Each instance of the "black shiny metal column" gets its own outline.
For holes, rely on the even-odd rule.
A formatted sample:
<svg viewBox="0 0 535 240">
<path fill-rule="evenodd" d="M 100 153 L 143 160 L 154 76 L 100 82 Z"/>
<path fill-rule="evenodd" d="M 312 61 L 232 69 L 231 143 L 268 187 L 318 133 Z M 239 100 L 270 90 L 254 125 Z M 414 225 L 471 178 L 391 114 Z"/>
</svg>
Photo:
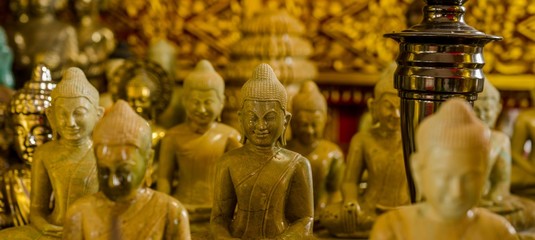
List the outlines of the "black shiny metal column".
<svg viewBox="0 0 535 240">
<path fill-rule="evenodd" d="M 421 23 L 399 33 L 392 33 L 383 35 L 399 42 L 400 46 L 397 61 L 398 66 L 394 75 L 394 87 L 398 89 L 401 100 L 401 125 L 404 153 L 405 165 L 412 202 L 416 202 L 416 190 L 410 170 L 410 156 L 415 150 L 415 130 L 422 120 L 436 111 L 442 102 L 451 97 L 461 97 L 472 103 L 477 99 L 477 94 L 483 90 L 484 76 L 482 69 L 484 65 L 483 52 L 483 46 L 491 41 L 501 40 L 501 37 L 488 35 L 475 29 L 464 22 L 465 9 L 463 5 L 467 0 L 423 0 L 427 4 L 423 9 L 423 19 Z"/>
</svg>

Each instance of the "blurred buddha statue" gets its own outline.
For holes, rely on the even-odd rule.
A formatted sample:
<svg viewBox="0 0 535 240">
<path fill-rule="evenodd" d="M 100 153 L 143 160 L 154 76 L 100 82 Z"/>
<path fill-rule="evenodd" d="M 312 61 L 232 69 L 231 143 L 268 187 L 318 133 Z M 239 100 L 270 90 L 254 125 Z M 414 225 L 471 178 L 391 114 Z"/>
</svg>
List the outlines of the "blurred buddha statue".
<svg viewBox="0 0 535 240">
<path fill-rule="evenodd" d="M 20 88 L 29 77 L 30 69 L 38 63 L 44 62 L 50 70 L 53 81 L 59 81 L 64 68 L 74 63 L 78 55 L 78 47 L 76 33 L 75 29 L 70 25 L 57 20 L 55 14 L 55 0 L 30 0 L 28 5 L 29 15 L 29 19 L 26 23 L 22 23 L 15 29 L 13 37 L 13 51 L 15 56 L 14 61 L 15 84 L 16 88 Z"/>
<path fill-rule="evenodd" d="M 476 117 L 469 104 L 463 99 L 454 98 L 444 102 L 436 113 L 423 120 L 416 132 L 416 150 L 411 157 L 412 170 L 416 185 L 425 200 L 414 205 L 399 208 L 388 212 L 378 218 L 371 233 L 370 240 L 393 239 L 476 239 L 495 240 L 518 239 L 514 229 L 506 219 L 483 208 L 477 208 L 476 206 L 482 195 L 487 177 L 490 151 L 490 130 Z"/>
<path fill-rule="evenodd" d="M 403 158 L 402 142 L 400 128 L 400 101 L 397 91 L 393 86 L 391 75 L 385 74 L 375 86 L 374 91 L 374 98 L 368 99 L 368 105 L 372 118 L 373 125 L 369 128 L 359 132 L 351 139 L 347 160 L 347 167 L 342 185 L 343 202 L 328 206 L 321 217 L 321 224 L 327 228 L 331 234 L 340 237 L 367 237 L 376 218 L 377 213 L 403 205 L 410 204 L 410 199 Z M 366 188 L 362 193 L 359 189 L 359 185 L 363 182 L 363 174 L 367 172 Z"/>
<path fill-rule="evenodd" d="M 160 152 L 160 163 L 157 186 L 158 190 L 173 196 L 185 205 L 189 213 L 191 221 L 209 221 L 213 198 L 216 161 L 226 152 L 241 146 L 241 136 L 236 129 L 216 121 L 220 116 L 224 101 L 224 81 L 207 60 L 201 60 L 184 81 L 184 90 L 183 101 L 186 111 L 187 117 L 185 122 L 171 128 L 162 141 Z"/>
<path fill-rule="evenodd" d="M 511 153 L 509 136 L 499 131 L 493 129 L 497 119 L 502 109 L 500 92 L 485 78 L 484 89 L 474 104 L 475 113 L 484 124 L 491 129 L 490 144 L 489 169 L 487 184 L 484 193 L 483 198 L 480 202 L 480 206 L 488 209 L 505 217 L 521 235 L 531 235 L 535 238 L 535 206 L 535 202 L 529 199 L 510 194 L 511 163 Z"/>
<path fill-rule="evenodd" d="M 186 210 L 179 201 L 165 194 L 150 189 L 144 186 L 144 177 L 150 175 L 148 169 L 154 153 L 151 147 L 151 130 L 149 124 L 140 116 L 123 100 L 118 100 L 109 111 L 96 126 L 93 135 L 98 168 L 99 192 L 79 199 L 69 208 L 66 219 L 64 239 L 74 240 L 89 239 L 101 240 L 116 239 L 130 239 L 134 240 L 157 239 L 190 239 L 188 216 Z"/>
<path fill-rule="evenodd" d="M 344 172 L 344 158 L 343 153 L 339 147 L 334 143 L 322 138 L 327 119 L 327 104 L 325 98 L 320 92 L 316 84 L 312 81 L 307 81 L 302 84 L 299 92 L 294 97 L 292 101 L 292 106 L 293 118 L 291 123 L 293 138 L 288 142 L 287 149 L 300 153 L 308 159 L 311 165 L 314 191 L 314 206 L 315 220 L 319 220 L 320 214 L 326 205 L 341 201 L 340 187 Z"/>
<path fill-rule="evenodd" d="M 15 93 L 10 102 L 8 107 L 7 124 L 8 128 L 13 129 L 14 138 L 13 141 L 14 148 L 18 156 L 16 159 L 9 159 L 9 169 L 4 172 L 0 176 L 0 218 L 1 228 L 16 226 L 21 226 L 29 223 L 30 199 L 31 165 L 33 161 L 35 148 L 52 139 L 52 130 L 44 111 L 51 105 L 51 92 L 55 85 L 52 81 L 49 70 L 43 65 L 39 64 L 33 71 L 32 79 L 26 82 L 24 87 Z"/>
<path fill-rule="evenodd" d="M 215 192 L 211 220 L 211 230 L 214 238 L 219 239 L 237 238 L 242 239 L 308 239 L 312 237 L 313 218 L 314 214 L 312 176 L 309 160 L 297 153 L 286 149 L 281 146 L 285 144 L 285 131 L 289 124 L 292 115 L 286 110 L 288 99 L 285 87 L 280 83 L 272 69 L 268 64 L 262 63 L 254 69 L 252 76 L 243 86 L 241 90 L 240 108 L 238 115 L 245 134 L 245 142 L 243 147 L 225 153 L 218 162 L 215 183 Z"/>
<path fill-rule="evenodd" d="M 113 32 L 100 21 L 98 4 L 101 0 L 74 0 L 73 4 L 75 13 L 77 18 L 77 23 L 76 27 L 78 40 L 79 55 L 77 59 L 77 64 L 84 72 L 91 83 L 101 92 L 105 92 L 107 87 L 105 75 L 105 65 L 106 61 L 115 48 L 115 40 Z"/>
<path fill-rule="evenodd" d="M 14 82 L 13 75 L 11 71 L 13 60 L 13 54 L 9 46 L 8 47 L 8 42 L 6 34 L 2 27 L 0 27 L 0 81 L 0 85 L 2 85 L 10 88 L 14 88 Z"/>
<path fill-rule="evenodd" d="M 529 109 L 521 111 L 516 119 L 512 136 L 511 141 L 512 166 L 511 169 L 511 192 L 528 197 L 535 200 L 535 106 Z M 535 99 L 535 89 L 531 89 L 531 93 L 532 99 Z M 526 149 L 531 149 L 527 153 Z"/>
<path fill-rule="evenodd" d="M 67 209 L 74 201 L 83 196 L 98 192 L 98 187 L 96 163 L 91 136 L 93 128 L 103 113 L 103 108 L 99 107 L 98 102 L 99 98 L 97 90 L 90 84 L 81 70 L 73 67 L 67 70 L 62 79 L 51 93 L 52 99 L 52 104 L 46 111 L 55 136 L 54 140 L 47 142 L 36 149 L 32 165 L 30 226 L 10 229 L 2 234 L 18 239 L 40 239 L 43 235 L 47 238 L 61 238 L 63 230 L 63 224 Z"/>
<path fill-rule="evenodd" d="M 13 143 L 13 129 L 7 126 L 8 117 L 11 117 L 8 115 L 9 109 L 9 103 L 11 99 L 15 92 L 14 90 L 5 86 L 0 85 L 0 175 L 4 173 L 8 169 L 9 165 L 9 158 L 17 159 L 16 155 L 12 147 Z M 4 224 L 0 223 L 0 230 Z M 0 200 L 0 209 L 2 209 L 1 202 Z M 2 220 L 0 216 L 0 221 Z"/>
<path fill-rule="evenodd" d="M 138 60 L 140 61 L 127 61 L 123 63 L 117 71 L 110 86 L 110 91 L 114 100 L 122 99 L 128 102 L 137 113 L 150 123 L 152 134 L 152 145 L 155 152 L 156 160 L 159 155 L 159 145 L 166 133 L 166 129 L 158 125 L 156 122 L 157 115 L 162 112 L 168 104 L 171 97 L 172 83 L 164 69 L 154 62 Z M 146 179 L 149 185 L 153 183 L 157 179 L 156 175 L 158 171 L 158 161 L 154 161 L 152 166 L 149 166 L 149 169 L 153 174 Z"/>
</svg>

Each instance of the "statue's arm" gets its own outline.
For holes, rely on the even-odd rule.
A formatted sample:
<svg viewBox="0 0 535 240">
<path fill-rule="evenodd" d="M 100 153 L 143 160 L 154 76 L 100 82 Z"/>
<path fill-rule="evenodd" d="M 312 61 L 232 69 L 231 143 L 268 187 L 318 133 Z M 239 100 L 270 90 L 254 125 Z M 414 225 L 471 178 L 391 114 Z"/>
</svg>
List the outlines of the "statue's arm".
<svg viewBox="0 0 535 240">
<path fill-rule="evenodd" d="M 71 205 L 72 206 L 68 208 L 66 215 L 64 226 L 63 239 L 76 240 L 80 240 L 84 239 L 83 236 L 83 230 L 82 225 L 83 215 L 82 212 L 84 211 L 77 206 L 75 201 L 75 204 Z"/>
<path fill-rule="evenodd" d="M 171 239 L 190 240 L 191 238 L 190 233 L 190 229 L 188 215 L 187 211 L 184 206 L 177 201 L 170 203 L 170 216 L 166 231 L 166 235 L 167 235 L 166 239 Z"/>
<path fill-rule="evenodd" d="M 37 148 L 33 158 L 31 177 L 31 192 L 30 197 L 31 201 L 30 206 L 30 222 L 40 231 L 47 235 L 56 236 L 60 236 L 63 227 L 51 224 L 47 221 L 47 216 L 50 212 L 49 207 L 53 189 L 44 163 L 44 159 L 49 153 L 43 150 L 44 145 Z"/>
<path fill-rule="evenodd" d="M 234 133 L 231 133 L 227 141 L 225 152 L 241 147 L 242 145 L 241 141 L 242 137 L 240 133 L 236 131 L 232 132 Z"/>
<path fill-rule="evenodd" d="M 532 139 L 529 135 L 529 131 L 528 127 L 531 116 L 526 116 L 521 113 L 514 125 L 514 130 L 511 142 L 511 151 L 512 159 L 513 163 L 517 165 L 522 169 L 528 172 L 528 173 L 535 174 L 535 170 L 529 161 L 524 154 L 524 145 L 526 141 Z"/>
<path fill-rule="evenodd" d="M 491 200 L 495 202 L 500 200 L 503 197 L 509 195 L 510 186 L 511 164 L 511 156 L 510 147 L 511 149 L 509 138 L 504 135 L 500 135 L 502 144 L 501 144 L 499 153 L 495 162 L 491 169 L 490 176 L 491 187 L 488 194 Z"/>
<path fill-rule="evenodd" d="M 344 175 L 345 167 L 344 157 L 343 152 L 339 149 L 338 148 L 333 157 L 329 168 L 329 172 L 327 178 L 327 191 L 331 193 L 335 192 L 339 190 L 340 190 Z"/>
<path fill-rule="evenodd" d="M 158 180 L 157 181 L 157 190 L 167 194 L 171 194 L 173 177 L 174 172 L 176 167 L 175 152 L 173 140 L 172 135 L 168 134 L 162 139 L 159 154 Z"/>
<path fill-rule="evenodd" d="M 314 213 L 313 193 L 311 169 L 309 162 L 306 158 L 300 157 L 299 162 L 292 177 L 288 193 L 285 211 L 285 216 L 289 223 L 289 227 L 279 236 L 275 239 L 306 239 L 312 236 L 313 219 Z"/>
<path fill-rule="evenodd" d="M 353 203 L 358 201 L 358 188 L 361 178 L 363 172 L 365 168 L 364 156 L 363 136 L 358 132 L 352 139 L 350 145 L 347 160 L 347 165 L 342 183 L 342 193 L 345 204 Z"/>
<path fill-rule="evenodd" d="M 215 239 L 227 239 L 232 238 L 229 229 L 230 223 L 233 218 L 237 202 L 237 197 L 231 177 L 225 153 L 216 166 L 216 178 L 215 180 L 213 205 L 211 215 L 210 226 L 212 234 Z"/>
</svg>

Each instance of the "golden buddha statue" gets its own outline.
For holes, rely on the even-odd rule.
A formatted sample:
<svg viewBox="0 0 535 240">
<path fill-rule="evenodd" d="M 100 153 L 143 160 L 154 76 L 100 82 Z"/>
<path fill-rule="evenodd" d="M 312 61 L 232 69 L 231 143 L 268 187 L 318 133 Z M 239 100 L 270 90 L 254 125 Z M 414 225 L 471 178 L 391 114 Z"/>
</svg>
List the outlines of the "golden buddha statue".
<svg viewBox="0 0 535 240">
<path fill-rule="evenodd" d="M 215 180 L 215 192 L 211 220 L 211 230 L 215 239 L 235 238 L 246 239 L 306 239 L 312 237 L 312 230 L 314 211 L 311 167 L 308 160 L 299 154 L 281 147 L 285 142 L 285 131 L 291 119 L 291 114 L 286 110 L 288 98 L 285 88 L 278 80 L 274 72 L 268 64 L 260 64 L 255 68 L 251 78 L 243 86 L 241 90 L 241 105 L 238 115 L 245 135 L 244 146 L 224 154 L 218 162 Z"/>
<path fill-rule="evenodd" d="M 39 239 L 43 236 L 50 238 L 61 238 L 64 219 L 68 206 L 80 197 L 97 192 L 98 188 L 96 162 L 93 150 L 93 143 L 91 139 L 91 134 L 96 123 L 105 111 L 99 104 L 99 95 L 97 90 L 90 84 L 82 71 L 74 67 L 67 70 L 62 79 L 51 93 L 52 105 L 45 111 L 54 132 L 55 139 L 40 146 L 36 149 L 32 165 L 31 182 L 30 226 L 10 229 L 2 234 L 11 236 L 18 239 Z"/>
<path fill-rule="evenodd" d="M 74 11 L 77 18 L 77 24 L 76 26 L 78 41 L 79 54 L 77 58 L 77 64 L 84 72 L 89 80 L 100 92 L 104 92 L 107 87 L 104 74 L 105 70 L 105 64 L 108 57 L 115 48 L 115 40 L 113 32 L 100 21 L 98 9 L 99 0 L 75 0 L 73 4 L 74 6 Z"/>
<path fill-rule="evenodd" d="M 50 92 L 55 88 L 56 84 L 52 82 L 49 70 L 43 64 L 39 64 L 33 71 L 32 79 L 26 82 L 24 87 L 15 93 L 8 106 L 7 125 L 9 129 L 13 129 L 13 146 L 18 157 L 15 159 L 9 159 L 9 168 L 0 175 L 0 218 L 1 228 L 17 226 L 21 226 L 29 223 L 31 176 L 31 165 L 33 161 L 35 149 L 39 146 L 52 139 L 52 131 L 48 119 L 46 118 L 45 111 L 51 104 L 51 99 Z"/>
<path fill-rule="evenodd" d="M 393 86 L 391 75 L 386 73 L 374 87 L 374 98 L 368 99 L 368 105 L 372 118 L 373 125 L 369 128 L 361 131 L 354 135 L 350 144 L 347 160 L 347 166 L 342 186 L 343 202 L 327 206 L 321 217 L 321 224 L 326 227 L 331 234 L 340 237 L 367 237 L 372 226 L 379 212 L 403 205 L 410 204 L 410 199 L 403 158 L 402 142 L 400 128 L 400 102 L 397 91 Z M 366 182 L 366 188 L 361 193 L 359 185 Z M 364 181 L 363 177 L 366 171 L 368 180 Z"/>
<path fill-rule="evenodd" d="M 160 142 L 166 134 L 166 129 L 158 125 L 156 122 L 157 115 L 165 109 L 169 102 L 172 92 L 172 83 L 165 71 L 162 67 L 155 63 L 148 61 L 134 61 L 126 60 L 119 68 L 115 74 L 110 85 L 110 91 L 114 100 L 122 99 L 128 102 L 137 113 L 150 123 L 152 134 L 152 145 L 155 150 L 155 158 L 158 159 Z M 148 167 L 153 174 L 146 179 L 150 185 L 157 179 L 158 167 L 158 161 L 154 161 L 152 166 Z"/>
<path fill-rule="evenodd" d="M 78 47 L 76 33 L 75 29 L 70 25 L 57 20 L 55 14 L 55 4 L 56 0 L 32 0 L 28 2 L 29 20 L 25 23 L 21 23 L 14 32 L 13 39 L 13 50 L 15 55 L 14 62 L 15 84 L 16 88 L 20 88 L 25 80 L 29 79 L 30 69 L 38 63 L 42 62 L 46 63 L 51 72 L 52 80 L 59 81 L 63 69 L 75 62 L 78 55 Z"/>
<path fill-rule="evenodd" d="M 483 92 L 479 94 L 478 98 L 474 104 L 474 109 L 477 116 L 485 125 L 491 129 L 488 177 L 487 183 L 480 206 L 488 209 L 505 217 L 513 226 L 520 235 L 535 237 L 535 201 L 517 196 L 510 193 L 511 165 L 511 150 L 509 137 L 504 133 L 493 129 L 497 119 L 502 109 L 500 93 L 486 78 Z"/>
<path fill-rule="evenodd" d="M 151 146 L 151 130 L 149 124 L 140 116 L 123 100 L 118 100 L 97 125 L 93 133 L 94 148 L 97 161 L 100 192 L 83 197 L 72 204 L 67 213 L 65 220 L 65 232 L 63 238 L 71 240 L 92 239 L 98 240 L 121 239 L 143 240 L 148 239 L 190 239 L 189 223 L 186 210 L 179 201 L 165 194 L 144 187 L 144 177 L 150 175 L 148 168 L 151 164 L 153 153 Z"/>
<path fill-rule="evenodd" d="M 412 171 L 416 185 L 425 200 L 423 202 L 389 211 L 378 218 L 371 233 L 370 240 L 393 239 L 476 239 L 495 240 L 517 239 L 514 229 L 506 219 L 487 210 L 476 206 L 482 195 L 487 177 L 490 151 L 490 130 L 475 115 L 469 104 L 465 100 L 454 98 L 444 102 L 435 114 L 424 119 L 416 131 L 416 150 L 411 157 Z"/>
<path fill-rule="evenodd" d="M 224 98 L 224 81 L 207 60 L 201 60 L 193 71 L 184 80 L 183 104 L 186 111 L 186 121 L 169 129 L 161 144 L 159 164 L 160 163 L 157 186 L 158 190 L 173 196 L 183 203 L 188 210 L 192 222 L 209 221 L 213 198 L 215 169 L 216 163 L 223 153 L 241 146 L 241 136 L 236 129 L 216 121 L 219 117 L 223 108 Z"/>
<path fill-rule="evenodd" d="M 292 113 L 293 118 L 291 123 L 293 138 L 288 142 L 287 149 L 294 151 L 301 154 L 307 158 L 310 162 L 312 173 L 314 192 L 314 205 L 315 220 L 319 221 L 320 214 L 327 204 L 332 204 L 341 201 L 340 187 L 344 172 L 344 155 L 340 148 L 334 143 L 322 138 L 327 119 L 327 104 L 325 99 L 314 82 L 310 81 L 306 81 L 302 85 L 299 92 L 294 97 L 292 103 Z"/>
</svg>

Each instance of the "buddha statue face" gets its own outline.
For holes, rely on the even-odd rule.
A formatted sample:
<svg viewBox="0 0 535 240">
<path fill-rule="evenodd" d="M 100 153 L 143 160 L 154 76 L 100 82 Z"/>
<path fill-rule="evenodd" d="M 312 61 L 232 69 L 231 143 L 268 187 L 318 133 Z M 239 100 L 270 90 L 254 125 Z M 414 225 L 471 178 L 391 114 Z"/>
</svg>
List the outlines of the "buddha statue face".
<svg viewBox="0 0 535 240">
<path fill-rule="evenodd" d="M 246 139 L 256 146 L 267 147 L 273 146 L 279 138 L 281 138 L 285 129 L 289 123 L 291 115 L 286 113 L 281 107 L 279 102 L 275 101 L 264 101 L 246 100 L 243 105 L 242 109 L 238 112 L 239 118 L 244 129 L 244 132 Z"/>
<path fill-rule="evenodd" d="M 32 14 L 39 16 L 54 12 L 54 9 L 56 0 L 30 0 L 29 8 Z"/>
<path fill-rule="evenodd" d="M 138 148 L 134 146 L 126 144 L 114 144 L 112 145 L 98 145 L 95 149 L 95 153 L 97 158 L 98 176 L 100 185 L 100 189 L 111 201 L 122 201 L 132 199 L 135 195 L 137 191 L 141 186 L 146 172 L 146 164 L 145 164 L 147 156 Z"/>
<path fill-rule="evenodd" d="M 95 9 L 98 0 L 74 0 L 74 10 L 75 10 L 77 15 L 82 16 L 88 15 L 92 13 L 93 9 Z"/>
<path fill-rule="evenodd" d="M 132 80 L 127 84 L 126 89 L 126 99 L 130 106 L 139 114 L 143 116 L 149 113 L 152 106 L 151 92 L 152 92 L 150 88 L 144 84 L 142 84 L 138 81 Z"/>
<path fill-rule="evenodd" d="M 482 193 L 484 187 L 486 170 L 485 163 L 487 155 L 481 151 L 477 151 L 467 148 L 460 148 L 436 147 L 417 156 L 417 161 L 423 163 L 416 170 L 416 180 L 425 198 L 439 218 L 444 219 L 458 219 L 464 216 L 470 208 L 476 205 Z"/>
<path fill-rule="evenodd" d="M 485 80 L 483 93 L 479 94 L 478 99 L 474 103 L 474 110 L 478 118 L 483 121 L 486 125 L 492 129 L 494 127 L 502 108 L 500 92 L 493 86 L 491 82 L 486 79 Z"/>
<path fill-rule="evenodd" d="M 387 92 L 383 94 L 378 98 L 372 101 L 368 104 L 375 122 L 378 122 L 382 127 L 388 130 L 400 130 L 400 100 L 397 95 L 392 93 Z"/>
<path fill-rule="evenodd" d="M 312 145 L 318 141 L 322 138 L 326 122 L 326 117 L 324 113 L 320 111 L 300 110 L 295 114 L 291 124 L 294 135 L 302 144 L 307 145 Z"/>
<path fill-rule="evenodd" d="M 12 117 L 13 126 L 14 126 L 15 141 L 14 143 L 17 154 L 26 162 L 32 163 L 33 155 L 35 148 L 52 139 L 52 131 L 44 114 L 31 114 L 15 113 Z"/>
<path fill-rule="evenodd" d="M 188 120 L 196 123 L 200 125 L 206 125 L 211 123 L 215 121 L 220 115 L 223 108 L 223 103 L 215 90 L 207 90 L 191 89 L 185 94 L 184 104 Z"/>
<path fill-rule="evenodd" d="M 53 117 L 57 131 L 61 137 L 67 140 L 78 140 L 90 136 L 91 133 L 100 115 L 99 109 L 93 105 L 86 97 L 76 97 L 68 98 L 62 97 L 55 100 L 53 106 L 46 111 L 53 111 Z"/>
</svg>

